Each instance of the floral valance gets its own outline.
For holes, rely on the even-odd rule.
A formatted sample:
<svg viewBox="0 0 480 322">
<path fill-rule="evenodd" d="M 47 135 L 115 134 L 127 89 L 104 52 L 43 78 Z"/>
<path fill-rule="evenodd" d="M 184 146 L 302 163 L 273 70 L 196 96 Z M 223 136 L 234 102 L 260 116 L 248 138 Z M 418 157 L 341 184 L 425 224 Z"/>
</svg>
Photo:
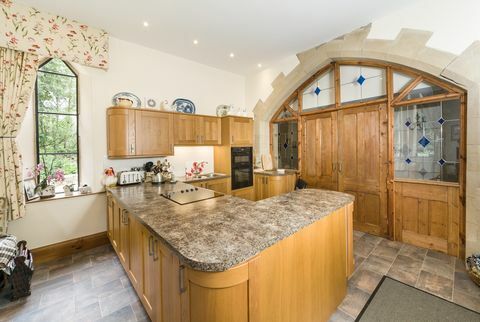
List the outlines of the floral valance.
<svg viewBox="0 0 480 322">
<path fill-rule="evenodd" d="M 34 8 L 14 3 L 10 0 L 0 0 L 1 11 L 0 16 L 0 47 L 4 47 L 36 54 L 42 57 L 56 57 L 67 61 L 104 69 L 108 69 L 108 51 L 109 37 L 107 32 L 80 23 L 63 17 L 42 12 Z"/>
</svg>

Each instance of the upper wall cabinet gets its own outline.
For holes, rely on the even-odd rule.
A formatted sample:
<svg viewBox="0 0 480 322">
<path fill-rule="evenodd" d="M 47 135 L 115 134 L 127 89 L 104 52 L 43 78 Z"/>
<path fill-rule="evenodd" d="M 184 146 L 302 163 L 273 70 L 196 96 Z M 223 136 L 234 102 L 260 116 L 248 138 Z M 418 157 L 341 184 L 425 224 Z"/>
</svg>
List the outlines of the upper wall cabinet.
<svg viewBox="0 0 480 322">
<path fill-rule="evenodd" d="M 108 158 L 130 158 L 152 156 L 162 156 L 173 155 L 173 115 L 170 113 L 156 112 L 158 111 L 139 110 L 116 107 L 107 109 L 107 132 Z"/>
<path fill-rule="evenodd" d="M 175 145 L 221 145 L 221 119 L 216 117 L 181 114 L 175 114 L 174 118 L 175 128 Z"/>
<path fill-rule="evenodd" d="M 253 146 L 253 118 L 241 117 L 229 116 L 222 118 L 222 142 L 224 145 L 239 146 Z"/>
</svg>

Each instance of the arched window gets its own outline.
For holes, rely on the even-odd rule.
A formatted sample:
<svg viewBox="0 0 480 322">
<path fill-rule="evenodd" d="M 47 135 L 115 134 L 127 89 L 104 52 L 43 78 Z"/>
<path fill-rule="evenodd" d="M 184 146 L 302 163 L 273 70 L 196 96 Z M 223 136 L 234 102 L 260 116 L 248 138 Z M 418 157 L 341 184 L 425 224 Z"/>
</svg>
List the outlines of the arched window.
<svg viewBox="0 0 480 322">
<path fill-rule="evenodd" d="M 69 65 L 59 59 L 50 59 L 40 66 L 37 76 L 35 104 L 36 110 L 36 144 L 37 162 L 43 164 L 48 171 L 53 172 L 57 169 L 63 170 L 65 174 L 65 181 L 56 185 L 56 192 L 63 192 L 62 186 L 66 184 L 73 185 L 78 189 L 79 179 L 79 159 L 78 136 L 78 77 Z M 42 172 L 39 179 L 43 180 L 48 172 Z"/>
</svg>

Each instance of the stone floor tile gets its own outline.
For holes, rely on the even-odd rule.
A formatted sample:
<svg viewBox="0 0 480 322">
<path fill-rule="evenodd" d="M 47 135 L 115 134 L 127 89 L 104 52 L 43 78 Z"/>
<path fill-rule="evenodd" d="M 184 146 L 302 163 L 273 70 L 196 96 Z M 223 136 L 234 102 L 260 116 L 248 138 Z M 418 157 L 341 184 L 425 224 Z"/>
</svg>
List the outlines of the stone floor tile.
<svg viewBox="0 0 480 322">
<path fill-rule="evenodd" d="M 374 255 L 388 259 L 393 261 L 396 257 L 400 249 L 396 247 L 390 245 L 386 243 L 382 243 L 378 245 L 377 245 L 371 254 Z"/>
<path fill-rule="evenodd" d="M 49 278 L 54 278 L 72 273 L 76 271 L 84 269 L 90 267 L 92 267 L 92 265 L 90 257 L 80 257 L 80 258 L 73 259 L 71 264 L 64 266 L 57 267 L 49 270 Z"/>
<path fill-rule="evenodd" d="M 426 255 L 427 251 L 427 249 L 418 247 L 411 245 L 403 244 L 403 247 L 400 249 L 399 254 L 400 255 L 406 256 L 411 258 L 415 260 L 423 261 Z"/>
<path fill-rule="evenodd" d="M 56 303 L 25 314 L 21 314 L 13 318 L 13 321 L 17 322 L 23 322 L 27 321 L 32 322 L 41 322 L 45 321 L 54 322 L 61 322 L 70 320 L 75 313 L 75 308 L 74 301 L 71 297 L 64 300 Z"/>
<path fill-rule="evenodd" d="M 120 321 L 125 322 L 136 321 L 136 318 L 134 313 L 130 305 L 126 305 L 109 314 L 104 316 L 102 319 L 98 320 L 100 322 L 118 322 Z"/>
<path fill-rule="evenodd" d="M 476 297 L 480 304 L 480 287 L 474 283 L 466 272 L 460 272 L 456 271 L 454 275 L 454 286 L 455 290 L 465 293 L 473 297 Z"/>
<path fill-rule="evenodd" d="M 357 288 L 370 294 L 373 292 L 380 281 L 383 275 L 382 275 L 360 267 L 353 275 L 349 280 L 349 284 Z"/>
<path fill-rule="evenodd" d="M 370 296 L 368 293 L 361 290 L 355 287 L 349 285 L 348 287 L 347 294 L 343 301 L 338 308 L 349 315 L 356 318 L 368 300 Z"/>
<path fill-rule="evenodd" d="M 364 233 L 360 239 L 362 241 L 363 241 L 376 245 L 380 243 L 384 238 L 376 236 L 370 234 Z"/>
<path fill-rule="evenodd" d="M 375 255 L 371 254 L 369 257 L 364 260 L 361 266 L 364 269 L 366 269 L 377 273 L 381 275 L 386 275 L 389 270 L 393 262 L 393 258 L 392 260 L 388 259 Z"/>
<path fill-rule="evenodd" d="M 422 261 L 414 259 L 414 258 L 399 254 L 392 265 L 392 266 L 388 272 L 388 276 L 399 281 L 410 285 L 415 286 L 415 285 L 420 273 L 422 265 Z"/>
<path fill-rule="evenodd" d="M 451 263 L 447 263 L 443 260 L 439 260 L 433 257 L 426 256 L 423 263 L 422 268 L 423 271 L 425 271 L 429 272 L 433 274 L 440 275 L 444 277 L 449 279 L 453 279 L 454 271 L 454 267 Z"/>
<path fill-rule="evenodd" d="M 366 258 L 355 254 L 354 255 L 354 268 L 356 269 L 362 264 L 365 259 Z"/>
<path fill-rule="evenodd" d="M 364 257 L 368 257 L 370 254 L 374 249 L 376 245 L 370 242 L 363 240 L 362 238 L 360 239 L 356 242 L 354 242 L 354 254 Z"/>
<path fill-rule="evenodd" d="M 333 313 L 329 320 L 329 322 L 354 322 L 355 320 L 355 319 L 346 313 L 339 309 L 337 309 L 336 312 Z"/>
<path fill-rule="evenodd" d="M 427 253 L 427 257 L 429 257 L 434 258 L 447 264 L 453 265 L 454 264 L 455 258 L 444 253 L 432 250 L 428 250 Z"/>
<path fill-rule="evenodd" d="M 466 268 L 464 260 L 463 260 L 456 258 L 455 259 L 455 271 L 462 272 L 466 272 Z"/>
<path fill-rule="evenodd" d="M 136 301 L 138 301 L 138 297 L 129 289 L 124 289 L 105 297 L 99 299 L 100 306 L 102 314 L 102 316 L 106 316 L 122 308 L 127 305 L 129 306 Z"/>
<path fill-rule="evenodd" d="M 438 296 L 439 296 L 448 300 L 452 300 L 453 286 L 453 280 L 444 277 L 440 275 L 433 274 L 422 270 L 419 277 L 417 282 L 416 287 Z"/>
<path fill-rule="evenodd" d="M 137 320 L 138 321 L 148 321 L 150 320 L 147 313 L 144 309 L 142 303 L 139 301 L 141 300 L 138 300 L 130 304 Z"/>
<path fill-rule="evenodd" d="M 31 286 L 32 292 L 33 293 L 34 292 L 38 294 L 42 294 L 47 291 L 56 289 L 64 286 L 67 285 L 73 284 L 73 274 L 71 273 L 66 275 L 65 275 L 39 283 L 35 285 Z"/>
<path fill-rule="evenodd" d="M 472 310 L 480 313 L 480 299 L 477 297 L 471 296 L 470 294 L 466 293 L 460 291 L 455 288 L 453 292 L 453 302 Z"/>
<path fill-rule="evenodd" d="M 100 307 L 98 301 L 87 306 L 80 310 L 76 310 L 76 311 L 73 316 L 72 315 L 74 321 L 82 322 L 89 321 L 96 321 L 102 318 L 101 313 Z"/>
</svg>

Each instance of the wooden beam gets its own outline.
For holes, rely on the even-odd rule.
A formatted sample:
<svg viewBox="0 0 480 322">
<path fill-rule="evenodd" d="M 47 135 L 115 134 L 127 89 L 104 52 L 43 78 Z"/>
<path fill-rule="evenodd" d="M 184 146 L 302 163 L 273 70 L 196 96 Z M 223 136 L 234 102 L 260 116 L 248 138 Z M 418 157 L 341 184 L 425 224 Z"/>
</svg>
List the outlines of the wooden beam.
<svg viewBox="0 0 480 322">
<path fill-rule="evenodd" d="M 448 93 L 444 94 L 440 94 L 432 96 L 425 97 L 412 99 L 408 100 L 399 101 L 392 104 L 393 107 L 403 106 L 410 105 L 419 104 L 423 104 L 432 102 L 443 101 L 447 100 L 460 99 L 461 98 L 461 94 L 455 93 Z"/>
<path fill-rule="evenodd" d="M 392 104 L 396 104 L 395 103 L 400 101 L 410 93 L 417 85 L 423 81 L 423 77 L 420 75 L 411 82 L 405 88 L 397 97 L 393 99 Z"/>
</svg>

